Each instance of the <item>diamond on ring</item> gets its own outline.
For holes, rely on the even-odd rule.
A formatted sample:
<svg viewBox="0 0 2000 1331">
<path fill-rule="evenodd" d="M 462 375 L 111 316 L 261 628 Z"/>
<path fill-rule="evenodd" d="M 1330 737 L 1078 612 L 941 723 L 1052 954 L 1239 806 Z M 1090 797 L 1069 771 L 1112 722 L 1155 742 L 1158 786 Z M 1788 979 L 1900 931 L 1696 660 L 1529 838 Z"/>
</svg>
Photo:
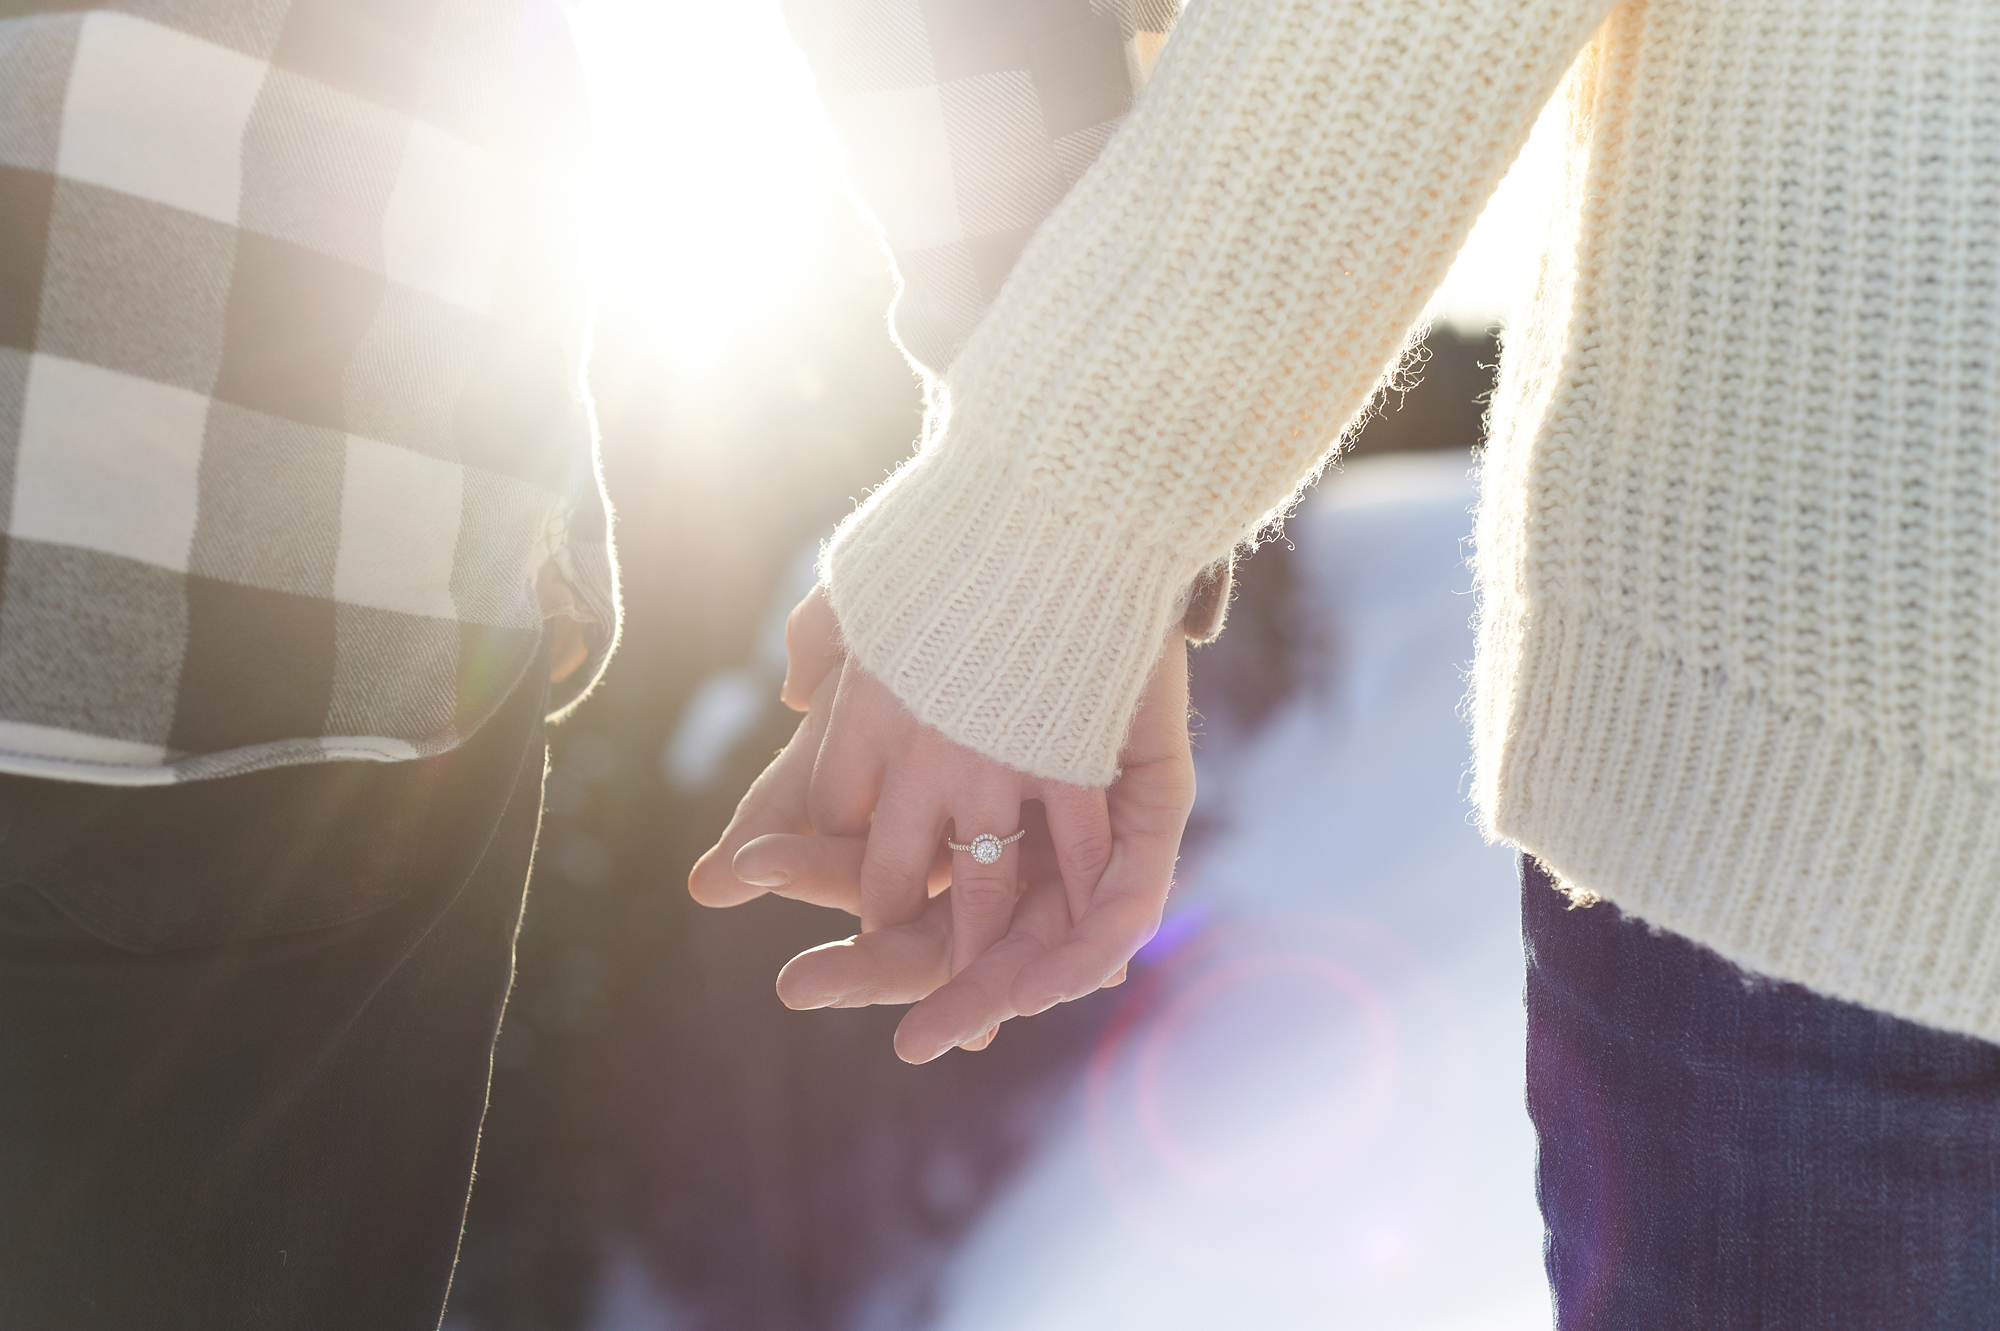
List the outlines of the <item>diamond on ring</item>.
<svg viewBox="0 0 2000 1331">
<path fill-rule="evenodd" d="M 959 843 L 947 839 L 946 844 L 950 849 L 968 852 L 976 862 L 982 865 L 990 865 L 999 861 L 1004 847 L 1025 836 L 1025 828 L 1004 839 L 989 833 L 978 834 L 970 843 Z"/>
</svg>

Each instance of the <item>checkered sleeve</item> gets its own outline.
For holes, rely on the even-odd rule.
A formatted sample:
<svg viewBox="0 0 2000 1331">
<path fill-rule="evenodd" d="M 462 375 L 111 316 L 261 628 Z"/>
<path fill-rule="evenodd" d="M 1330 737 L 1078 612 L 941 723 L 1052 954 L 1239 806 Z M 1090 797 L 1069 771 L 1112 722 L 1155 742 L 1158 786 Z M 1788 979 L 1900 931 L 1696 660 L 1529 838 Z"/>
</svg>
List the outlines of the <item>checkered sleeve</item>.
<svg viewBox="0 0 2000 1331">
<path fill-rule="evenodd" d="M 841 146 L 851 189 L 879 223 L 900 281 L 892 325 L 906 356 L 931 374 L 943 372 L 985 311 L 1034 231 L 1097 156 L 1122 120 L 1178 9 L 1174 0 L 785 0 L 787 22 L 815 72 L 824 107 Z"/>
<path fill-rule="evenodd" d="M 843 151 L 850 187 L 875 218 L 890 251 L 899 284 L 891 325 L 906 356 L 929 376 L 941 375 L 982 317 L 1034 231 L 1094 160 L 1122 121 L 1172 30 L 1180 0 L 786 0 L 787 21 L 816 73 L 821 98 Z M 1204 643 L 1220 633 L 1233 584 L 1230 558 L 1201 573 L 1187 590 L 1183 626 L 1190 640 Z"/>
<path fill-rule="evenodd" d="M 582 368 L 586 306 L 579 248 L 581 90 L 560 7 L 532 0 L 32 0 L 0 7 L 0 633 L 0 770 L 118 784 L 154 784 L 327 759 L 405 759 L 452 748 L 484 721 L 533 661 L 547 607 L 592 624 L 600 664 L 617 632 L 615 573 Z"/>
</svg>

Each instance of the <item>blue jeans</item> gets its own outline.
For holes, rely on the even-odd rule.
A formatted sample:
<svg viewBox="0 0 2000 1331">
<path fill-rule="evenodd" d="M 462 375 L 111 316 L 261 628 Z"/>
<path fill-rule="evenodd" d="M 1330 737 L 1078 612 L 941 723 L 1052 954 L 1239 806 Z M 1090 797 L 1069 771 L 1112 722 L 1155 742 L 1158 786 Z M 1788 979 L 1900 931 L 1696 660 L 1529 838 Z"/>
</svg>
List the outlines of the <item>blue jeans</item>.
<svg viewBox="0 0 2000 1331">
<path fill-rule="evenodd" d="M 1540 1140 L 1539 1193 L 1547 1228 L 1546 1259 L 1561 1331 L 1771 1330 L 1936 1331 L 2000 1327 L 2000 1046 L 1935 1030 L 1745 972 L 1693 942 L 1625 918 L 1609 903 L 1573 910 L 1538 863 L 1523 860 L 1523 925 L 1528 957 L 1528 1101 Z"/>
</svg>

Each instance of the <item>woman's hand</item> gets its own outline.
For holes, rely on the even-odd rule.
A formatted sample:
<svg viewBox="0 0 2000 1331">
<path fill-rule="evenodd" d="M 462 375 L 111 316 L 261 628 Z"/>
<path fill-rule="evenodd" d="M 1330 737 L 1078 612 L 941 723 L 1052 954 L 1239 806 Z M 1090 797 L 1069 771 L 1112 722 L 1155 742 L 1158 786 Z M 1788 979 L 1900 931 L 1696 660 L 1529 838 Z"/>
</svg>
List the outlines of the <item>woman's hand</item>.
<svg viewBox="0 0 2000 1331">
<path fill-rule="evenodd" d="M 1041 803 L 1070 917 L 1081 919 L 1109 862 L 1112 839 L 1104 790 L 1040 780 L 984 757 L 919 723 L 881 682 L 850 657 L 844 660 L 808 792 L 808 815 L 814 833 L 867 839 L 858 879 L 862 933 L 915 922 L 926 910 L 928 875 L 947 838 L 963 847 L 985 834 L 1007 843 L 985 859 L 968 848 L 950 850 L 952 941 L 950 974 L 962 971 L 1008 932 L 1021 888 L 1021 842 L 1009 840 L 1024 827 L 1021 807 L 1030 800 Z"/>
<path fill-rule="evenodd" d="M 1122 975 L 1125 963 L 1158 926 L 1194 790 L 1188 740 L 1185 643 L 1177 633 L 1168 643 L 1134 721 L 1119 781 L 1107 791 L 1036 780 L 959 746 L 917 722 L 886 689 L 846 654 L 824 595 L 816 591 L 794 611 L 786 631 L 790 656 L 784 700 L 808 713 L 793 740 L 747 794 L 722 839 L 694 868 L 689 888 L 704 904 L 731 905 L 767 890 L 852 910 L 864 921 L 860 938 L 806 954 L 787 967 L 784 994 L 798 1006 L 911 1001 L 941 991 L 904 1021 L 897 1044 L 906 1057 L 930 1057 L 955 1043 L 977 1043 L 996 1022 L 1086 994 Z M 1035 823 L 1035 842 L 1008 845 L 993 864 L 982 864 L 966 851 L 943 852 L 946 822 L 962 844 L 983 831 L 1002 836 Z M 1022 876 L 1030 853 L 1047 859 Z"/>
<path fill-rule="evenodd" d="M 1061 861 L 1049 826 L 1036 803 L 1023 806 L 1024 840 L 1018 844 L 1022 889 L 1003 934 L 963 967 L 956 967 L 955 910 L 950 901 L 958 885 L 926 904 L 915 919 L 810 950 L 790 962 L 779 977 L 779 997 L 796 1008 L 915 1002 L 897 1030 L 896 1051 L 910 1062 L 925 1062 L 952 1047 L 983 1048 L 1001 1023 L 1122 981 L 1127 961 L 1157 930 L 1194 789 L 1187 728 L 1185 643 L 1176 638 L 1160 662 L 1134 723 L 1120 779 L 1106 792 L 1112 842 L 1107 866 L 1083 912 L 1073 914 Z M 867 842 L 860 837 L 769 835 L 744 843 L 735 864 L 744 877 L 785 881 L 784 894 L 861 913 Z M 930 882 L 942 885 L 941 862 L 933 866 Z"/>
<path fill-rule="evenodd" d="M 1021 829 L 1022 803 L 1037 799 L 1043 806 L 1071 918 L 1080 919 L 1109 860 L 1110 835 L 1103 791 L 1034 778 L 992 761 L 918 723 L 894 695 L 846 652 L 825 589 L 816 587 L 792 612 L 787 622 L 788 670 L 781 697 L 792 707 L 805 711 L 830 677 L 838 680 L 808 792 L 809 826 L 818 835 L 867 838 L 859 876 L 862 933 L 912 922 L 924 914 L 949 827 L 952 840 L 966 846 L 983 833 L 1005 840 Z M 1006 934 L 1021 886 L 1018 842 L 1003 846 L 997 858 L 982 860 L 967 850 L 950 851 L 953 975 Z"/>
<path fill-rule="evenodd" d="M 1020 972 L 1066 940 L 1071 930 L 1063 882 L 1040 805 L 1024 806 L 1026 836 L 1019 847 L 1023 889 L 1005 935 L 954 977 L 950 974 L 952 954 L 950 890 L 931 901 L 916 921 L 822 945 L 793 959 L 778 976 L 778 996 L 789 1006 L 800 1009 L 892 1003 L 915 1004 L 898 1026 L 894 1043 L 899 1056 L 914 1064 L 930 1061 L 955 1045 L 973 1051 L 988 1046 L 1002 1023 L 1020 1014 L 1010 994 Z M 863 842 L 852 838 L 771 836 L 749 844 L 738 860 L 768 869 L 780 866 L 809 899 L 859 912 Z"/>
</svg>

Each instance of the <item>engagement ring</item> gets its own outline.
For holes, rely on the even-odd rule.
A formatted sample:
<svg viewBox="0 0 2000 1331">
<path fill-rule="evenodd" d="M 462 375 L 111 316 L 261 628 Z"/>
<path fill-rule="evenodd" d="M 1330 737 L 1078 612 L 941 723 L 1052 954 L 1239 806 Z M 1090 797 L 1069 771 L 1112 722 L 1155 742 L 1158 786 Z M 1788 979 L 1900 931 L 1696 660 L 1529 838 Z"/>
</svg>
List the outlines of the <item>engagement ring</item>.
<svg viewBox="0 0 2000 1331">
<path fill-rule="evenodd" d="M 989 833 L 983 833 L 977 836 L 969 843 L 956 843 L 947 838 L 946 844 L 952 850 L 969 852 L 975 861 L 983 865 L 989 865 L 997 862 L 1001 855 L 1003 847 L 1020 839 L 1025 835 L 1025 828 L 1003 839 Z"/>
</svg>

